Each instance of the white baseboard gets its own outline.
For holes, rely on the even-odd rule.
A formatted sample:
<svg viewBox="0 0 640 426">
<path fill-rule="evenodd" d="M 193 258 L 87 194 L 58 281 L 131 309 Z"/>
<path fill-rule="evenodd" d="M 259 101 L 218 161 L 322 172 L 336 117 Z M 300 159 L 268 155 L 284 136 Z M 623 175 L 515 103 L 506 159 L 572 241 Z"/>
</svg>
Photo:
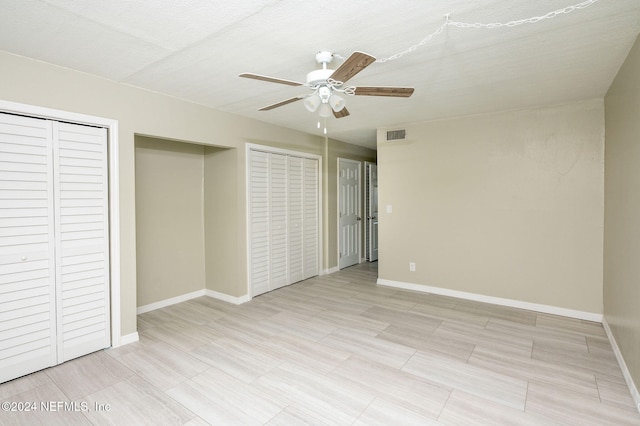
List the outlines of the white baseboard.
<svg viewBox="0 0 640 426">
<path fill-rule="evenodd" d="M 207 296 L 230 303 L 238 305 L 246 302 L 250 300 L 248 295 L 237 297 L 232 296 L 222 293 L 207 289 L 204 289 L 170 298 L 146 305 L 137 308 L 137 315 L 141 314 L 169 306 L 203 296 Z"/>
<path fill-rule="evenodd" d="M 240 297 L 236 297 L 215 291 L 207 289 L 205 291 L 205 295 L 222 301 L 238 305 L 248 302 L 250 299 L 249 295 L 245 295 Z"/>
<path fill-rule="evenodd" d="M 533 303 L 510 299 L 489 296 L 430 286 L 389 280 L 379 278 L 376 284 L 385 286 L 415 291 L 436 294 L 469 300 L 511 307 L 562 316 L 595 322 L 601 323 L 604 315 L 595 313 L 580 311 L 553 306 Z"/>
<path fill-rule="evenodd" d="M 318 275 L 327 275 L 332 273 L 340 271 L 339 266 L 335 266 L 335 267 L 320 271 L 320 274 Z"/>
<path fill-rule="evenodd" d="M 189 300 L 199 297 L 205 296 L 205 289 L 193 292 L 170 298 L 146 305 L 141 306 L 137 308 L 137 315 L 158 309 Z"/>
<path fill-rule="evenodd" d="M 640 394 L 636 385 L 632 377 L 624 359 L 611 329 L 608 323 L 604 317 L 602 323 L 611 345 L 628 387 L 636 405 L 637 410 L 640 414 Z"/>
<path fill-rule="evenodd" d="M 118 346 L 112 346 L 114 347 L 118 347 L 122 346 L 139 341 L 139 336 L 138 332 L 134 332 L 120 337 L 120 341 Z"/>
</svg>

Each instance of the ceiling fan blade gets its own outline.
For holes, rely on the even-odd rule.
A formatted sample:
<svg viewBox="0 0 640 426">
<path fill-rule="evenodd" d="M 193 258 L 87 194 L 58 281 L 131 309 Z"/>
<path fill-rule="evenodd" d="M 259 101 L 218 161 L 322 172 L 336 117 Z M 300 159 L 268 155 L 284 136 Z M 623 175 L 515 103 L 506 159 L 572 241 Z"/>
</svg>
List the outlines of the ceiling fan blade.
<svg viewBox="0 0 640 426">
<path fill-rule="evenodd" d="M 350 115 L 349 111 L 345 108 L 344 107 L 341 111 L 337 112 L 333 111 L 333 114 L 335 118 L 342 118 Z"/>
<path fill-rule="evenodd" d="M 239 77 L 254 79 L 264 81 L 275 83 L 283 84 L 293 86 L 299 86 L 304 85 L 304 83 L 283 79 L 272 77 L 257 74 L 249 73 L 244 73 L 239 75 Z"/>
<path fill-rule="evenodd" d="M 365 53 L 356 51 L 349 56 L 329 77 L 337 81 L 346 82 L 375 61 L 376 58 Z"/>
<path fill-rule="evenodd" d="M 409 97 L 414 93 L 414 88 L 396 87 L 370 87 L 358 86 L 355 90 L 355 95 L 368 96 L 376 96 L 399 97 Z"/>
<path fill-rule="evenodd" d="M 273 104 L 269 105 L 259 109 L 259 111 L 266 111 L 274 109 L 302 99 L 303 97 L 299 96 L 297 97 L 292 98 Z"/>
</svg>

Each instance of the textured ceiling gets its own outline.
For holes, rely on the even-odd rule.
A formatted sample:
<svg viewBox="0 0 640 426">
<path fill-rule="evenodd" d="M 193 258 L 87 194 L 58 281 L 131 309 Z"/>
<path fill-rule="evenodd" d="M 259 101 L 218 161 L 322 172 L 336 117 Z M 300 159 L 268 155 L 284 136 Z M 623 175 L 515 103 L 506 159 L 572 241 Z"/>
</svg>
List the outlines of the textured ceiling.
<svg viewBox="0 0 640 426">
<path fill-rule="evenodd" d="M 444 15 L 450 13 L 453 21 L 480 23 L 506 22 L 541 15 L 577 3 L 581 0 L 402 0 L 373 2 L 361 0 L 254 0 L 232 1 L 194 0 L 0 0 L 0 50 L 56 64 L 226 111 L 310 133 L 321 133 L 316 127 L 317 117 L 297 102 L 270 111 L 258 112 L 260 107 L 306 93 L 308 89 L 239 78 L 238 73 L 250 72 L 304 82 L 307 73 L 318 67 L 313 57 L 318 50 L 328 50 L 343 58 L 357 49 L 382 59 L 407 49 L 437 29 L 444 21 Z M 349 85 L 388 85 L 416 87 L 412 98 L 348 97 L 349 118 L 327 119 L 329 137 L 374 148 L 376 128 L 426 120 L 509 109 L 552 104 L 604 96 L 640 30 L 640 0 L 600 0 L 589 7 L 536 23 L 497 29 L 463 29 L 451 26 L 429 43 L 396 60 L 375 63 L 349 81 Z M 342 62 L 336 58 L 330 67 L 335 68 Z"/>
</svg>

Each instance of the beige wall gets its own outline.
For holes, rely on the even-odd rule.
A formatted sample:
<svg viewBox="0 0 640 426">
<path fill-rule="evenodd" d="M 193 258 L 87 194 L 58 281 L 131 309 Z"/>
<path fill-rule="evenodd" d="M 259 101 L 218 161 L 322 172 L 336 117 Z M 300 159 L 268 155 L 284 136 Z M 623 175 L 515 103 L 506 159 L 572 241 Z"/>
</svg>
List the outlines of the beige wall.
<svg viewBox="0 0 640 426">
<path fill-rule="evenodd" d="M 136 171 L 135 187 L 136 197 L 136 213 L 137 307 L 203 289 L 205 285 L 203 199 L 203 146 L 143 137 L 136 137 L 135 161 Z"/>
<path fill-rule="evenodd" d="M 237 149 L 219 148 L 147 137 L 136 136 L 136 213 L 137 307 L 142 306 L 192 292 L 208 289 L 235 297 L 246 295 L 246 287 L 241 278 L 238 236 L 245 221 L 238 219 L 237 210 L 239 189 L 237 185 Z"/>
<path fill-rule="evenodd" d="M 552 107 L 500 113 L 418 124 L 407 127 L 410 140 L 401 142 L 385 142 L 383 128 L 378 133 L 379 210 L 380 230 L 379 277 L 387 280 L 418 284 L 593 313 L 602 313 L 602 282 L 604 109 L 602 99 Z M 409 272 L 408 263 L 416 262 L 416 272 Z M 386 205 L 392 205 L 392 213 L 385 213 Z"/>
<path fill-rule="evenodd" d="M 120 175 L 121 301 L 121 334 L 126 335 L 136 332 L 136 225 L 135 202 L 135 153 L 134 134 L 220 147 L 239 148 L 234 168 L 238 190 L 243 190 L 245 183 L 244 146 L 247 141 L 281 144 L 293 147 L 313 148 L 322 153 L 324 138 L 282 128 L 258 121 L 216 111 L 205 107 L 82 73 L 6 53 L 0 51 L 0 68 L 2 72 L 2 81 L 0 85 L 0 99 L 118 120 L 120 153 L 119 157 Z M 244 227 L 238 226 L 236 264 L 223 265 L 233 271 L 246 270 L 246 233 Z M 244 197 L 238 197 L 236 205 L 229 205 L 230 213 L 244 218 L 246 201 Z M 246 274 L 239 274 L 237 287 L 246 289 Z M 235 272 L 223 272 L 229 276 Z M 213 285 L 208 279 L 207 285 Z"/>
<path fill-rule="evenodd" d="M 243 234 L 246 222 L 243 216 L 239 216 L 237 210 L 233 208 L 244 195 L 244 189 L 240 185 L 236 171 L 238 149 L 220 149 L 206 146 L 204 154 L 205 173 L 204 178 L 205 255 L 206 261 L 206 288 L 235 297 L 246 295 L 245 266 L 244 254 L 240 251 L 244 246 L 238 237 Z"/>
<path fill-rule="evenodd" d="M 616 340 L 636 387 L 640 382 L 640 165 L 640 38 L 635 44 L 609 90 L 605 100 L 606 145 L 604 264 L 604 316 Z M 636 394 L 636 401 L 640 403 L 640 395 Z"/>
</svg>

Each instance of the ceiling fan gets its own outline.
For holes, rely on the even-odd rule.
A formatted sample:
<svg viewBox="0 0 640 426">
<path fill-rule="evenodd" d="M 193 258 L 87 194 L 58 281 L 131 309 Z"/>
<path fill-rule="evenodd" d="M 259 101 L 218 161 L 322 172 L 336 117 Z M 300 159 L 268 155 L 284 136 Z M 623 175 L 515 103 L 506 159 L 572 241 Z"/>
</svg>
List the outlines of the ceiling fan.
<svg viewBox="0 0 640 426">
<path fill-rule="evenodd" d="M 350 86 L 345 86 L 345 83 L 376 60 L 373 56 L 357 51 L 353 53 L 335 70 L 327 68 L 328 64 L 332 62 L 335 54 L 325 51 L 318 51 L 315 56 L 316 61 L 322 65 L 322 69 L 314 70 L 307 74 L 305 83 L 250 73 L 243 73 L 238 76 L 253 79 L 292 86 L 305 86 L 313 91 L 309 94 L 301 95 L 260 108 L 259 111 L 266 111 L 276 108 L 304 99 L 304 105 L 309 111 L 313 112 L 320 108 L 319 115 L 323 117 L 329 117 L 332 113 L 337 118 L 347 117 L 350 113 L 345 107 L 346 102 L 339 94 L 347 95 L 399 97 L 410 97 L 415 88 L 403 87 Z"/>
</svg>

